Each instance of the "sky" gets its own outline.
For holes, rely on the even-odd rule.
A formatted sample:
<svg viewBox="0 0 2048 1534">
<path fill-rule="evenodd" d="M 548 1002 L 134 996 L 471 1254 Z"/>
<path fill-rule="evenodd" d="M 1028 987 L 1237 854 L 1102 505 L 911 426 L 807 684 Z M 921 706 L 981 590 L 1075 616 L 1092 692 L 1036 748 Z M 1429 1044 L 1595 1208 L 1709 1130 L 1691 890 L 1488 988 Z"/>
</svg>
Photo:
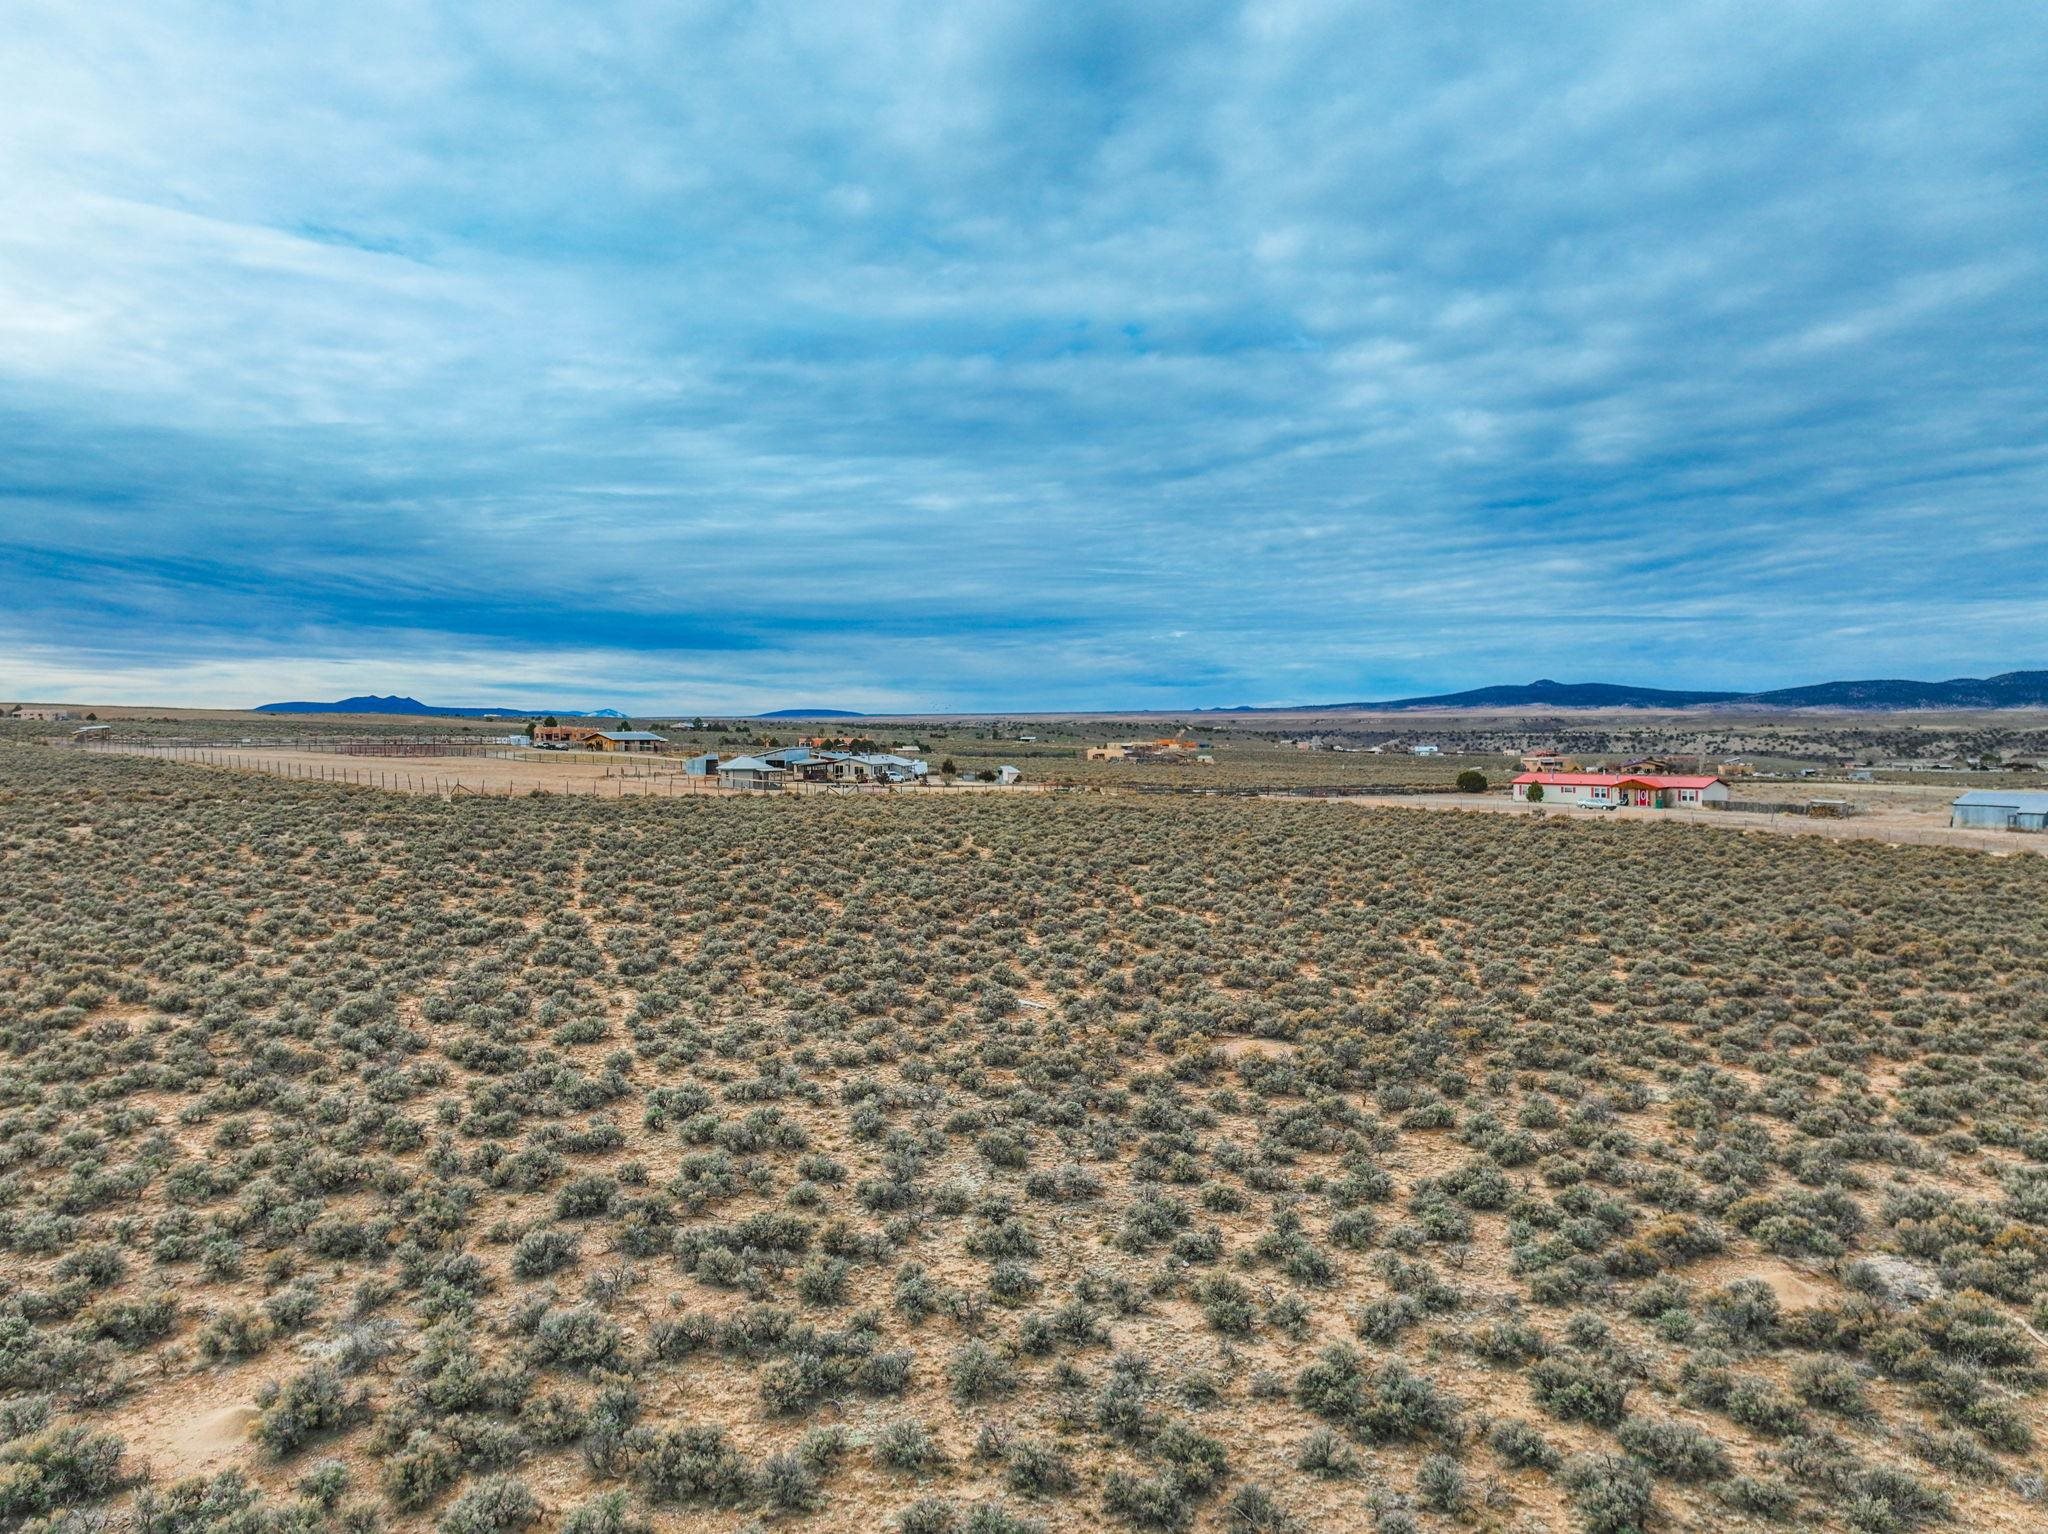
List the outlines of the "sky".
<svg viewBox="0 0 2048 1534">
<path fill-rule="evenodd" d="M 1375 699 L 1543 677 L 1744 689 L 1867 676 L 1944 677 L 2048 665 L 2048 11 L 2030 3 L 1507 4 L 629 3 L 12 0 L 0 39 L 0 696 L 213 707 L 396 691 L 434 702 L 659 710 L 1181 708 Z"/>
</svg>

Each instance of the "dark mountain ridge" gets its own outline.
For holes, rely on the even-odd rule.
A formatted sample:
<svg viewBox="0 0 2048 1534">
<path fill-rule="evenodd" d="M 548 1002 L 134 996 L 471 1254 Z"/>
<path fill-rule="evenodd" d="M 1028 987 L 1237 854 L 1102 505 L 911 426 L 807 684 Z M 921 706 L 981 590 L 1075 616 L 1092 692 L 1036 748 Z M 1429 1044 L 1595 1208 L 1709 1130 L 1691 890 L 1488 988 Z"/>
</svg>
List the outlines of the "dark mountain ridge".
<svg viewBox="0 0 2048 1534">
<path fill-rule="evenodd" d="M 1545 678 L 1526 685 L 1493 686 L 1442 695 L 1315 706 L 1315 711 L 1479 710 L 1524 707 L 1571 709 L 1643 708 L 1648 709 L 1741 708 L 1823 709 L 1882 711 L 2048 707 L 2048 670 L 2006 672 L 1989 678 L 1957 678 L 1935 682 L 1898 679 L 1839 681 L 1756 692 L 1689 691 L 1597 683 L 1561 683 Z"/>
<path fill-rule="evenodd" d="M 479 707 L 433 706 L 410 697 L 365 695 L 328 702 L 291 701 L 258 705 L 253 712 L 285 714 L 371 714 L 428 717 L 457 717 L 474 718 L 495 716 L 522 718 L 546 716 L 608 718 L 624 717 L 618 709 L 587 710 L 552 708 Z"/>
</svg>

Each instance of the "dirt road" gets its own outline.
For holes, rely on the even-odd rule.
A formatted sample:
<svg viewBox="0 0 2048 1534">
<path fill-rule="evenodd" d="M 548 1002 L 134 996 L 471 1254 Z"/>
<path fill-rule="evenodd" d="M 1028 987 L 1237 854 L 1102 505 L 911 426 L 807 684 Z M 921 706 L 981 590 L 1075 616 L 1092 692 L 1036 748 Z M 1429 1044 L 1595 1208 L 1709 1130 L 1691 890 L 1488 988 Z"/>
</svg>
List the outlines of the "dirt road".
<svg viewBox="0 0 2048 1534">
<path fill-rule="evenodd" d="M 1791 810 L 1775 814 L 1738 811 L 1630 808 L 1599 811 L 1522 803 L 1497 795 L 1349 795 L 1319 802 L 1358 803 L 1426 810 L 1558 817 L 1581 823 L 1640 821 L 1704 825 L 1725 831 L 1818 836 L 1840 840 L 1867 840 L 1891 844 L 1959 847 L 2001 855 L 2048 854 L 2048 835 L 1950 828 L 1946 793 L 1869 792 L 1871 785 L 1855 785 L 1861 801 L 1857 813 L 1842 819 L 1816 818 Z"/>
</svg>

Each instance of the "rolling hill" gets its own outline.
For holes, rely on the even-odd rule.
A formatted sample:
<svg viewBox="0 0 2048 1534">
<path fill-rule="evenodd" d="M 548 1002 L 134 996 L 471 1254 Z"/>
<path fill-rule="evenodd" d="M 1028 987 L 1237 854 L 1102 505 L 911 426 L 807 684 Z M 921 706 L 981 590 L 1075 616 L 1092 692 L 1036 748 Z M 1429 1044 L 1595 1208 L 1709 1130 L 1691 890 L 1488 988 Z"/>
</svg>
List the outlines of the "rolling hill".
<svg viewBox="0 0 2048 1534">
<path fill-rule="evenodd" d="M 1525 685 L 1493 686 L 1439 695 L 1318 706 L 1318 711 L 1388 712 L 1412 710 L 1484 710 L 1527 707 L 1566 709 L 1680 709 L 1705 708 L 1831 709 L 1876 711 L 2048 707 L 2048 670 L 2012 671 L 1987 678 L 1958 678 L 1935 682 L 1895 679 L 1841 681 L 1755 692 L 1689 691 L 1597 683 L 1561 683 L 1545 678 Z"/>
<path fill-rule="evenodd" d="M 523 718 L 550 715 L 561 717 L 617 718 L 624 716 L 616 709 L 583 710 L 558 708 L 462 707 L 428 705 L 409 696 L 359 696 L 328 702 L 294 701 L 258 705 L 253 712 L 280 714 L 366 714 L 432 717 L 457 717 L 472 718 L 498 716 Z"/>
</svg>

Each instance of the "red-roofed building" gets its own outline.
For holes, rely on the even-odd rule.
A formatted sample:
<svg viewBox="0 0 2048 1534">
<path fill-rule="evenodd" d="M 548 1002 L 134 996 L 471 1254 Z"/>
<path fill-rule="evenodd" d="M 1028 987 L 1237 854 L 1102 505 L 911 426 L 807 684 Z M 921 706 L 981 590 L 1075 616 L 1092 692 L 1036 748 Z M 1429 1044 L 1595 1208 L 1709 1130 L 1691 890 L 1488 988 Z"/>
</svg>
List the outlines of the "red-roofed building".
<svg viewBox="0 0 2048 1534">
<path fill-rule="evenodd" d="M 1541 802 L 1607 808 L 1655 808 L 1692 807 L 1724 803 L 1731 797 L 1727 784 L 1717 776 L 1640 773 L 1585 773 L 1537 771 L 1521 773 L 1512 780 L 1513 798 L 1527 801 L 1531 785 L 1542 785 Z"/>
</svg>

